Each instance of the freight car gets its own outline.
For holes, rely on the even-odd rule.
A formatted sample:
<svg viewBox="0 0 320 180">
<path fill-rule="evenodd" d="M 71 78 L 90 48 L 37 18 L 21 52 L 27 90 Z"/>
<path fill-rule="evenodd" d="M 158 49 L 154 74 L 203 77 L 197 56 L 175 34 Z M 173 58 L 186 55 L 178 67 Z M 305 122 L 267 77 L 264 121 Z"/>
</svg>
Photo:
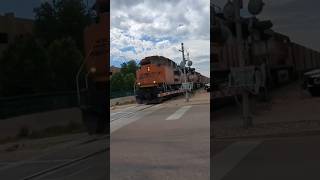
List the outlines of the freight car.
<svg viewBox="0 0 320 180">
<path fill-rule="evenodd" d="M 247 62 L 247 64 L 258 66 L 264 63 L 268 66 L 269 71 L 269 79 L 273 85 L 277 86 L 291 81 L 297 79 L 303 72 L 311 70 L 320 67 L 320 53 L 295 43 L 290 41 L 288 37 L 283 35 L 279 33 L 275 33 L 268 41 L 263 41 L 257 42 L 253 45 L 252 56 L 251 61 Z M 226 79 L 231 67 L 238 67 L 237 51 L 235 42 L 229 44 L 213 44 L 211 61 L 212 73 L 216 79 Z"/>
<path fill-rule="evenodd" d="M 265 75 L 268 88 L 276 87 L 287 83 L 297 79 L 299 77 L 301 77 L 304 72 L 320 67 L 320 53 L 300 45 L 291 41 L 289 37 L 271 30 L 270 31 L 256 32 L 249 43 L 246 38 L 245 42 L 246 50 L 244 53 L 247 66 L 252 66 L 261 67 L 263 64 L 265 68 Z M 217 32 L 211 40 L 211 73 L 218 87 L 217 90 L 222 91 L 220 87 L 226 87 L 231 67 L 238 67 L 239 64 L 236 39 L 233 35 L 226 40 L 222 37 L 217 37 L 218 32 L 217 29 L 223 29 L 222 26 L 226 21 L 221 13 L 217 13 L 215 16 L 215 22 L 217 23 L 212 25 L 212 32 Z M 237 94 L 229 94 L 231 97 Z M 220 31 L 220 35 L 224 35 Z M 224 26 L 225 29 L 229 27 Z"/>
<path fill-rule="evenodd" d="M 163 99 L 178 95 L 184 92 L 181 88 L 182 83 L 185 82 L 184 72 L 181 67 L 171 60 L 162 56 L 152 56 L 144 58 L 140 62 L 140 67 L 136 73 L 136 99 L 137 103 L 160 103 Z M 192 82 L 195 88 L 199 88 L 209 81 L 208 79 L 197 72 L 192 68 L 188 68 L 186 72 L 187 72 L 187 81 Z"/>
</svg>

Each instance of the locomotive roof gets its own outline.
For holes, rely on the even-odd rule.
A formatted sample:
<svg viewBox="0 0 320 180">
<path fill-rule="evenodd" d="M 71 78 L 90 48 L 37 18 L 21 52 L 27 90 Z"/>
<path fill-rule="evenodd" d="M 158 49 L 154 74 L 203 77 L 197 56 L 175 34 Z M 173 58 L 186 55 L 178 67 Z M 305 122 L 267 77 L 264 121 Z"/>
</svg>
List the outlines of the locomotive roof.
<svg viewBox="0 0 320 180">
<path fill-rule="evenodd" d="M 140 61 L 140 65 L 151 64 L 161 63 L 172 64 L 176 64 L 176 63 L 168 58 L 161 56 L 148 56 L 150 57 L 146 57 Z"/>
</svg>

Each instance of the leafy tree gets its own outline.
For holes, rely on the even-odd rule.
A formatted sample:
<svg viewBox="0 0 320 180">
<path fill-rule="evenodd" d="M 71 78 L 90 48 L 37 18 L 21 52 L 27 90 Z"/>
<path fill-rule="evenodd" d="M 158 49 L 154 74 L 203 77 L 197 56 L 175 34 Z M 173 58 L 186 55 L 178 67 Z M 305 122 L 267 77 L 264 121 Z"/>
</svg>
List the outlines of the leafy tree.
<svg viewBox="0 0 320 180">
<path fill-rule="evenodd" d="M 125 82 L 124 81 L 123 74 L 119 72 L 117 73 L 116 73 L 111 77 L 110 84 L 111 84 L 110 88 L 111 92 L 121 91 L 123 90 L 122 87 Z"/>
<path fill-rule="evenodd" d="M 17 38 L 4 52 L 0 60 L 0 96 L 9 96 L 31 94 L 35 93 L 65 90 L 75 90 L 75 76 L 82 59 L 83 41 L 83 32 L 85 28 L 90 22 L 90 17 L 82 0 L 52 0 L 51 2 L 45 1 L 39 7 L 34 9 L 35 14 L 34 31 L 34 35 L 30 36 Z"/>
<path fill-rule="evenodd" d="M 78 48 L 82 50 L 83 48 L 83 32 L 85 28 L 90 22 L 90 15 L 86 10 L 86 6 L 82 0 L 52 0 L 52 2 L 45 2 L 40 5 L 40 7 L 34 9 L 35 15 L 35 33 L 44 41 L 46 45 L 55 40 L 64 38 L 71 37 L 75 40 Z"/>
<path fill-rule="evenodd" d="M 124 96 L 127 94 L 125 93 L 132 93 L 134 88 L 135 78 L 135 74 L 138 67 L 137 63 L 133 60 L 129 61 L 129 62 L 121 64 L 121 68 L 119 73 L 115 73 L 111 78 L 111 82 L 110 80 L 111 85 L 110 88 L 111 94 L 116 94 Z"/>
<path fill-rule="evenodd" d="M 138 66 L 136 62 L 137 61 L 132 60 L 127 63 L 128 73 L 130 73 L 135 74 L 138 68 Z"/>
<path fill-rule="evenodd" d="M 127 74 L 125 74 L 123 78 L 125 83 L 123 88 L 127 91 L 130 92 L 134 91 L 133 90 L 133 88 L 135 80 L 135 74 L 131 73 Z"/>
<path fill-rule="evenodd" d="M 76 47 L 75 41 L 70 38 L 66 38 L 64 39 L 56 40 L 51 43 L 48 49 L 48 57 L 52 73 L 52 75 L 53 89 L 58 90 L 74 90 L 76 86 L 75 83 L 75 78 L 83 57 L 81 53 Z"/>
<path fill-rule="evenodd" d="M 130 73 L 135 74 L 137 69 L 138 69 L 138 65 L 137 64 L 134 60 L 131 60 L 127 62 L 121 64 L 121 72 L 125 74 L 129 74 Z"/>
<path fill-rule="evenodd" d="M 40 42 L 36 40 L 33 36 L 22 37 L 18 38 L 4 51 L 0 60 L 0 84 L 2 85 L 1 92 L 1 96 L 10 96 L 26 94 L 31 94 L 37 92 L 44 92 L 48 90 L 50 86 L 50 71 L 49 64 L 47 56 L 45 49 Z"/>
</svg>

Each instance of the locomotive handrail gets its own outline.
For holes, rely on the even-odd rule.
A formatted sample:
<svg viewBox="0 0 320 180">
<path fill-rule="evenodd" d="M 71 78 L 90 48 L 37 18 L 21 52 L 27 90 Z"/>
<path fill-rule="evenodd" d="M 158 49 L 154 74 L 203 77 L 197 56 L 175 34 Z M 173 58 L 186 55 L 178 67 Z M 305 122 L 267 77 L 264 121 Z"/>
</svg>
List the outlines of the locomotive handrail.
<svg viewBox="0 0 320 180">
<path fill-rule="evenodd" d="M 77 90 L 78 104 L 80 108 L 81 104 L 81 97 L 80 93 L 79 80 L 80 75 L 84 67 L 85 63 L 86 63 L 88 58 L 89 58 L 90 55 L 91 57 L 91 52 L 93 51 L 93 47 L 92 47 L 89 52 L 85 58 L 83 62 L 79 68 L 79 69 L 76 76 L 76 82 Z M 86 87 L 87 85 L 87 80 L 86 82 Z M 86 88 L 88 88 L 87 86 Z"/>
</svg>

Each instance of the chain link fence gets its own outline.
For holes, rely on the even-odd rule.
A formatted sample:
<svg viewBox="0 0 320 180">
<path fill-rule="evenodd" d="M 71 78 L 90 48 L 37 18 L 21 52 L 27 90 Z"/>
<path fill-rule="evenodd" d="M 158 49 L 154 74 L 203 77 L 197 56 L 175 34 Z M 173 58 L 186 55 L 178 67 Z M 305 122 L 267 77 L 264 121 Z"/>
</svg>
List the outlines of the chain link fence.
<svg viewBox="0 0 320 180">
<path fill-rule="evenodd" d="M 0 119 L 4 119 L 7 118 L 21 115 L 47 111 L 66 108 L 69 108 L 78 106 L 77 96 L 77 92 L 57 92 L 55 93 L 42 94 L 38 94 L 23 96 L 12 97 L 4 98 L 0 98 Z"/>
</svg>

